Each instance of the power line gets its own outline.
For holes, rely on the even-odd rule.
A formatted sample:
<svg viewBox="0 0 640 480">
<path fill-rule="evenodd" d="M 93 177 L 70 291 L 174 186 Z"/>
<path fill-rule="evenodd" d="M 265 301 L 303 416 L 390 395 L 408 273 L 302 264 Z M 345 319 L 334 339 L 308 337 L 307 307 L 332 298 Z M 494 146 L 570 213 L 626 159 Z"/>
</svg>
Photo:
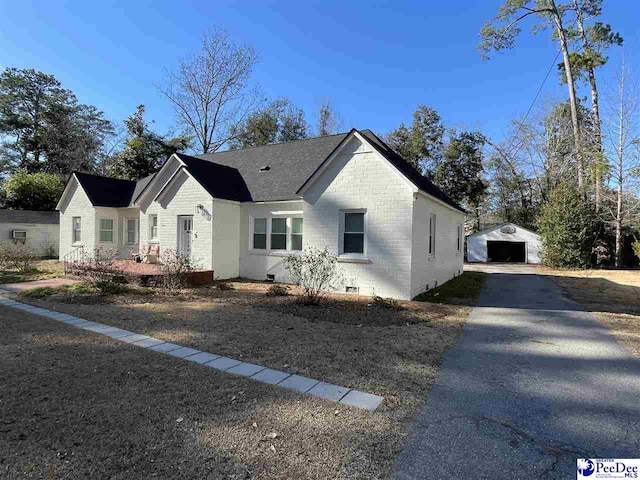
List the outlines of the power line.
<svg viewBox="0 0 640 480">
<path fill-rule="evenodd" d="M 561 53 L 561 48 L 556 54 L 552 63 L 545 76 L 532 101 L 529 107 L 521 121 L 519 123 L 518 128 L 514 136 L 512 143 L 507 150 L 509 150 L 513 147 L 513 143 L 515 139 L 522 129 L 525 122 L 532 110 L 543 89 L 546 82 L 549 76 L 556 66 L 559 57 Z M 512 156 L 513 158 L 518 153 L 522 147 L 522 145 L 516 149 Z M 509 152 L 508 155 L 512 155 Z"/>
</svg>

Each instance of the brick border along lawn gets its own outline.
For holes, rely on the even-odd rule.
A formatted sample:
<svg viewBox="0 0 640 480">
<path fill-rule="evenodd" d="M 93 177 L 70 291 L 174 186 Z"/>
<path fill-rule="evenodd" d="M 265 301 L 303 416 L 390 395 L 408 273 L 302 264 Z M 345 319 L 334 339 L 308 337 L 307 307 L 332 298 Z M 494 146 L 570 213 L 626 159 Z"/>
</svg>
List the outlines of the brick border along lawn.
<svg viewBox="0 0 640 480">
<path fill-rule="evenodd" d="M 78 293 L 87 289 L 63 289 L 47 292 L 40 298 L 21 296 L 28 303 L 106 325 L 100 328 L 136 332 L 154 340 L 136 337 L 149 348 L 142 348 L 101 335 L 88 337 L 83 344 L 113 344 L 108 350 L 98 347 L 92 357 L 76 360 L 78 353 L 77 339 L 67 340 L 68 335 L 43 336 L 34 334 L 9 339 L 5 353 L 34 350 L 43 368 L 32 366 L 23 355 L 5 374 L 8 396 L 24 396 L 28 402 L 5 402 L 18 430 L 29 424 L 38 391 L 55 403 L 59 397 L 80 396 L 73 409 L 87 410 L 88 417 L 79 418 L 78 429 L 96 436 L 95 407 L 104 406 L 114 411 L 104 418 L 127 427 L 108 436 L 126 444 L 130 422 L 147 421 L 137 413 L 144 405 L 122 403 L 136 401 L 138 390 L 141 402 L 149 402 L 165 409 L 180 406 L 202 410 L 191 421 L 203 442 L 220 453 L 234 457 L 260 478 L 327 478 L 327 471 L 332 478 L 386 478 L 415 417 L 437 374 L 443 352 L 458 339 L 470 308 L 465 306 L 415 302 L 375 303 L 372 298 L 331 294 L 320 307 L 306 307 L 291 297 L 266 297 L 268 285 L 251 282 L 231 282 L 232 291 L 202 288 L 169 295 L 148 291 L 106 296 Z M 158 341 L 239 360 L 250 370 L 260 366 L 382 396 L 386 399 L 374 413 L 326 401 L 209 368 L 198 368 L 169 355 L 160 355 L 151 348 L 164 349 Z M 0 319 L 10 327 L 3 335 L 11 337 L 11 328 L 28 329 L 18 318 L 29 315 L 26 310 L 1 318 L 6 307 L 0 306 Z M 11 458 L 23 456 L 31 444 L 39 442 L 46 453 L 49 447 L 34 437 L 29 443 L 10 443 Z M 74 330 L 77 336 L 87 336 L 90 331 L 40 319 L 52 329 Z M 244 403 L 242 418 L 230 415 L 238 401 Z M 45 429 L 58 420 L 52 416 L 35 425 Z M 469 278 L 464 275 L 455 279 L 466 293 Z M 120 471 L 107 461 L 103 469 L 110 475 Z M 175 461 L 190 465 L 191 460 L 177 454 Z M 140 367 L 148 373 L 128 380 Z M 81 414 L 62 411 L 64 418 L 75 418 Z M 179 403 L 174 405 L 175 391 L 181 391 Z M 208 364 L 211 357 L 192 355 Z M 177 377 L 182 390 L 172 388 Z M 277 438 L 263 436 L 276 432 Z M 85 467 L 96 468 L 95 461 Z"/>
<path fill-rule="evenodd" d="M 0 297 L 0 304 L 13 308 L 22 310 L 58 321 L 86 330 L 137 346 L 149 349 L 162 354 L 166 354 L 219 370 L 238 375 L 245 376 L 253 380 L 292 389 L 300 392 L 370 411 L 375 411 L 383 401 L 383 397 L 289 373 L 284 372 L 226 357 L 168 342 L 96 322 L 91 321 L 39 307 L 35 307 L 7 298 Z"/>
</svg>

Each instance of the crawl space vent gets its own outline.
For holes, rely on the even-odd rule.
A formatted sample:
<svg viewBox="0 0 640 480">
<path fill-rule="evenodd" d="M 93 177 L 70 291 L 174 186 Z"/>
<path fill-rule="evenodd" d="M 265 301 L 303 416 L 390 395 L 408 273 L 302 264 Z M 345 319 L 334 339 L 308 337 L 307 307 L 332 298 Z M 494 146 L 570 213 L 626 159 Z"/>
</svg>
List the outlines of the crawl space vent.
<svg viewBox="0 0 640 480">
<path fill-rule="evenodd" d="M 275 275 L 273 274 L 267 274 L 267 281 L 269 281 L 274 282 L 275 280 Z"/>
<path fill-rule="evenodd" d="M 359 288 L 354 286 L 346 286 L 346 293 L 353 293 L 357 294 L 359 292 Z"/>
</svg>

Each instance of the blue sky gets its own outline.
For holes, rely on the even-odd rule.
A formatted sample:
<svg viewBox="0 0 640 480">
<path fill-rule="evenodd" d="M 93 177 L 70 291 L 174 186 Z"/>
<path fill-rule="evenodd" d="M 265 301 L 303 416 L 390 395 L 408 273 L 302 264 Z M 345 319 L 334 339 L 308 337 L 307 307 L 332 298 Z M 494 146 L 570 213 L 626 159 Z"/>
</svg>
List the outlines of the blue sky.
<svg viewBox="0 0 640 480">
<path fill-rule="evenodd" d="M 343 118 L 345 128 L 370 128 L 381 135 L 409 119 L 417 104 L 426 103 L 439 111 L 448 127 L 478 129 L 498 140 L 506 133 L 510 121 L 526 111 L 558 51 L 546 32 L 532 38 L 525 29 L 516 49 L 483 62 L 475 48 L 483 21 L 494 16 L 500 1 L 345 2 L 331 1 L 313 2 L 145 1 L 116 2 L 0 0 L 0 65 L 37 69 L 54 75 L 77 94 L 81 102 L 93 104 L 104 111 L 108 119 L 119 121 L 133 113 L 137 104 L 147 105 L 147 118 L 160 133 L 166 133 L 176 123 L 170 106 L 153 85 L 163 79 L 165 68 L 175 67 L 178 58 L 197 50 L 202 32 L 212 25 L 224 27 L 236 42 L 253 44 L 261 58 L 253 76 L 268 97 L 286 96 L 306 111 L 309 120 L 320 98 L 330 97 Z M 628 0 L 605 0 L 603 18 L 624 36 L 627 63 L 639 65 L 640 56 L 639 2 Z M 560 86 L 554 70 L 545 86 L 541 98 L 566 96 L 566 87 Z M 610 66 L 600 72 L 601 83 L 611 78 L 620 53 L 612 52 Z"/>
</svg>

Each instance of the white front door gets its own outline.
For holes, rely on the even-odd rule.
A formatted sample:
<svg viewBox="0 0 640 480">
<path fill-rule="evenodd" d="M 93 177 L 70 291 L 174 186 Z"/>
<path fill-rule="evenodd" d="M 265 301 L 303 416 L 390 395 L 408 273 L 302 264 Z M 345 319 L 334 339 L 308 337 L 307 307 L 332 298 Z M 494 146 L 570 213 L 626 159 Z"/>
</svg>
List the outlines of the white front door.
<svg viewBox="0 0 640 480">
<path fill-rule="evenodd" d="M 193 216 L 178 216 L 178 228 L 177 249 L 179 254 L 187 257 L 191 257 L 192 251 L 193 218 Z"/>
</svg>

